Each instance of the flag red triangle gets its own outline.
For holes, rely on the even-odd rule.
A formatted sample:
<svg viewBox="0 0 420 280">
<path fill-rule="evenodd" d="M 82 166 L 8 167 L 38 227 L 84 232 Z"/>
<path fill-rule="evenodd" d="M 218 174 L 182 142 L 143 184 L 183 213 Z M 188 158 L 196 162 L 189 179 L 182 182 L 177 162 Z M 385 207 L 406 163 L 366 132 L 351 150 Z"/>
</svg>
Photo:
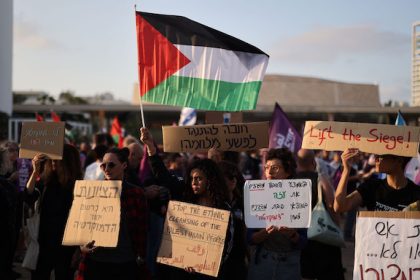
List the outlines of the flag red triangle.
<svg viewBox="0 0 420 280">
<path fill-rule="evenodd" d="M 115 116 L 112 123 L 110 133 L 116 143 L 117 145 L 118 143 L 118 148 L 122 148 L 123 146 L 123 141 L 122 128 L 119 122 L 119 120 L 117 116 Z"/>
<path fill-rule="evenodd" d="M 54 122 L 60 122 L 61 120 L 61 118 L 53 111 L 51 111 L 51 117 Z"/>
<path fill-rule="evenodd" d="M 183 54 L 164 36 L 150 24 L 138 13 L 136 13 L 137 40 L 138 46 L 138 55 L 140 90 L 140 95 L 142 96 L 150 90 L 172 75 L 191 61 Z"/>
<path fill-rule="evenodd" d="M 36 112 L 35 111 L 35 116 L 37 121 L 40 122 L 44 121 L 44 119 L 41 115 Z"/>
</svg>

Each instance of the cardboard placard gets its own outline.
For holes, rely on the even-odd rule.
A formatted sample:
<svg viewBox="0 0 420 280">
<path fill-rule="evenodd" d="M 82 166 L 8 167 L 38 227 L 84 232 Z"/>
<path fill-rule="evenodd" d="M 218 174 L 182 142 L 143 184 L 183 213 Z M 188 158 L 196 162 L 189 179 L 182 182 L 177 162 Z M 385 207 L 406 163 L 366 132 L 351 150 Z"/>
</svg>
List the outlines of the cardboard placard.
<svg viewBox="0 0 420 280">
<path fill-rule="evenodd" d="M 108 247 L 116 247 L 118 240 L 120 224 L 120 201 L 122 186 L 122 181 L 99 181 L 79 180 L 75 182 L 74 193 L 74 198 L 66 226 L 62 244 L 65 245 L 84 245 L 95 239 L 95 246 Z"/>
<path fill-rule="evenodd" d="M 36 155 L 40 153 L 44 154 L 53 159 L 62 160 L 65 130 L 65 122 L 22 122 L 22 128 L 20 142 L 20 146 L 19 157 L 31 159 Z"/>
<path fill-rule="evenodd" d="M 357 148 L 364 152 L 376 154 L 390 154 L 409 157 L 414 157 L 418 154 L 420 129 L 419 127 L 376 124 L 352 123 L 342 122 L 307 121 L 305 124 L 304 136 L 302 144 L 302 148 L 309 149 L 319 149 L 331 151 L 343 151 L 348 148 Z"/>
<path fill-rule="evenodd" d="M 183 269 L 186 267 L 193 267 L 196 272 L 216 277 L 218 274 L 226 236 L 230 212 L 223 210 L 175 201 L 169 201 L 168 210 L 166 215 L 162 240 L 160 248 L 158 253 L 157 262 Z"/>
<path fill-rule="evenodd" d="M 249 180 L 245 182 L 244 189 L 244 200 L 245 222 L 248 228 L 265 228 L 270 225 L 281 226 L 285 226 L 291 228 L 309 228 L 311 217 L 311 212 L 312 184 L 310 179 L 294 179 L 292 180 Z"/>
<path fill-rule="evenodd" d="M 180 127 L 168 126 L 162 126 L 163 136 L 164 152 L 206 152 L 211 148 L 215 148 L 222 151 L 245 151 L 268 147 L 268 122 L 257 122 L 255 123 L 218 124 L 208 125 L 184 126 Z"/>
<path fill-rule="evenodd" d="M 359 213 L 356 225 L 356 233 L 355 256 L 353 279 L 420 279 L 420 212 L 374 212 L 364 211 Z"/>
</svg>

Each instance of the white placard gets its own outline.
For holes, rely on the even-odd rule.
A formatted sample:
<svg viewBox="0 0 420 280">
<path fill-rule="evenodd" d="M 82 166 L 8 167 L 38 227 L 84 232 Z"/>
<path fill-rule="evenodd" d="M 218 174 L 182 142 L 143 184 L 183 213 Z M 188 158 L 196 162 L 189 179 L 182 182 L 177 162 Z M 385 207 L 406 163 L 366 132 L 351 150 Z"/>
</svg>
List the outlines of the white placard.
<svg viewBox="0 0 420 280">
<path fill-rule="evenodd" d="M 404 279 L 409 280 L 420 279 L 420 220 L 411 218 L 364 217 L 357 217 L 356 234 L 355 259 L 354 265 L 353 278 L 362 280 L 369 279 Z"/>
<path fill-rule="evenodd" d="M 281 226 L 292 228 L 308 228 L 310 224 L 311 212 L 311 201 L 312 193 L 311 180 L 307 179 L 294 179 L 292 180 L 247 180 L 244 186 L 244 200 L 245 222 L 248 228 L 264 228 L 270 225 Z"/>
</svg>

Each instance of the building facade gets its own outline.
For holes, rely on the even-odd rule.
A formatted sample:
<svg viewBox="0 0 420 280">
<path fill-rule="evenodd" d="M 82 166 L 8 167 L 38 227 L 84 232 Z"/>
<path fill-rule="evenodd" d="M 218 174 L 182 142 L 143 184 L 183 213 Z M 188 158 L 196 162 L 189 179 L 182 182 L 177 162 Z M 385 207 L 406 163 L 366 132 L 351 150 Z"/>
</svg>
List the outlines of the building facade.
<svg viewBox="0 0 420 280">
<path fill-rule="evenodd" d="M 412 105 L 415 106 L 420 106 L 420 21 L 413 23 L 412 32 Z"/>
</svg>

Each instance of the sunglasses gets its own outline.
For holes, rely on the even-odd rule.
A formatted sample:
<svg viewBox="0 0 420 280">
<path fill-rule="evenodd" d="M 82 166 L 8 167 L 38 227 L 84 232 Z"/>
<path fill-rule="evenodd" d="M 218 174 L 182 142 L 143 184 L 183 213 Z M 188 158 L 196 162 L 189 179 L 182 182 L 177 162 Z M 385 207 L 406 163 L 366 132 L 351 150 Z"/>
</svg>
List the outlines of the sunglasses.
<svg viewBox="0 0 420 280">
<path fill-rule="evenodd" d="M 115 163 L 111 162 L 106 162 L 108 163 L 104 163 L 100 164 L 100 168 L 103 170 L 106 170 L 107 168 L 109 169 L 113 169 L 116 165 Z"/>
</svg>

